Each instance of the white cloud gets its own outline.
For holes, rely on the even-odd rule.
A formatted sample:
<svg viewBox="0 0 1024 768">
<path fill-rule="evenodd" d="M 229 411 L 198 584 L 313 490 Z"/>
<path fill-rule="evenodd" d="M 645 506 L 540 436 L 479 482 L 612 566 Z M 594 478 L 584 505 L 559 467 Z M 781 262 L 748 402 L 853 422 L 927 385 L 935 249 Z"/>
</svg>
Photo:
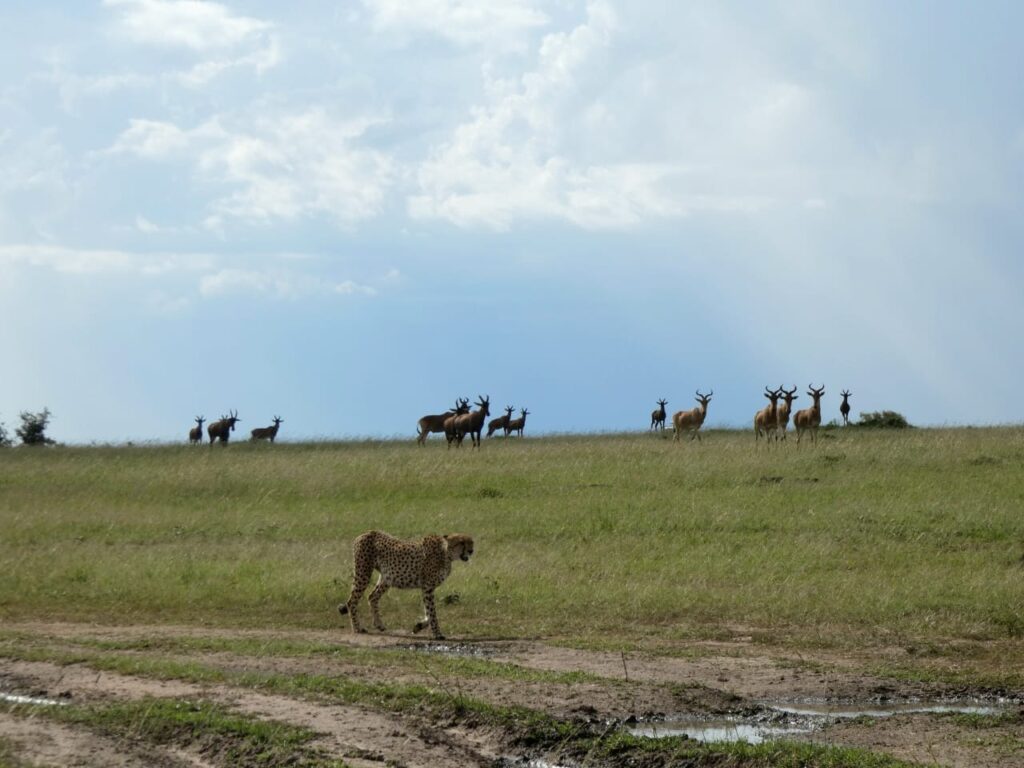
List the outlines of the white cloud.
<svg viewBox="0 0 1024 768">
<path fill-rule="evenodd" d="M 141 119 L 130 119 L 128 128 L 119 135 L 115 142 L 107 151 L 113 154 L 125 153 L 153 159 L 164 157 L 172 153 L 186 149 L 189 145 L 191 138 L 190 134 L 171 123 Z"/>
<path fill-rule="evenodd" d="M 490 0 L 486 3 L 475 0 L 364 0 L 364 4 L 370 12 L 374 27 L 380 30 L 397 30 L 407 32 L 423 31 L 441 37 L 459 45 L 483 44 L 500 49 L 520 48 L 524 33 L 548 24 L 548 17 L 529 0 Z"/>
<path fill-rule="evenodd" d="M 181 253 L 136 253 L 113 249 L 83 249 L 54 245 L 22 244 L 18 245 L 0 245 L 0 265 L 11 266 L 21 264 L 70 274 L 90 274 L 114 272 L 155 276 L 177 271 L 194 271 L 209 268 L 213 258 L 205 254 Z"/>
<path fill-rule="evenodd" d="M 199 283 L 199 292 L 203 297 L 212 298 L 229 295 L 255 294 L 283 300 L 292 300 L 315 295 L 376 295 L 376 289 L 349 280 L 334 282 L 318 277 L 279 269 L 259 270 L 228 268 L 202 277 Z"/>
<path fill-rule="evenodd" d="M 269 31 L 272 25 L 267 22 L 250 17 L 234 15 L 222 4 L 197 0 L 104 0 L 104 5 L 119 11 L 117 30 L 133 42 L 145 45 L 159 45 L 186 48 L 197 51 L 230 48 L 251 40 Z"/>
</svg>

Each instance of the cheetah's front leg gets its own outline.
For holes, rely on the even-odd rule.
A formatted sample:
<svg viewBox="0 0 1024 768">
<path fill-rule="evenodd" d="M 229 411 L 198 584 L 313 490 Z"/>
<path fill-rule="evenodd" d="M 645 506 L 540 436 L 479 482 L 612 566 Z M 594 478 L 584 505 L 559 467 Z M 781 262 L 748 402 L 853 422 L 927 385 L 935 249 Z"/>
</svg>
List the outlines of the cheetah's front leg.
<svg viewBox="0 0 1024 768">
<path fill-rule="evenodd" d="M 372 610 L 373 622 L 376 629 L 381 632 L 386 631 L 379 612 L 379 601 L 388 590 L 390 585 L 385 583 L 383 575 L 382 575 L 374 589 L 370 594 L 368 599 Z"/>
<path fill-rule="evenodd" d="M 441 640 L 445 639 L 440 629 L 436 614 L 433 589 L 423 589 L 423 602 L 425 613 L 424 619 L 416 623 L 413 629 L 414 634 L 420 632 L 424 627 L 429 626 L 434 639 Z"/>
</svg>

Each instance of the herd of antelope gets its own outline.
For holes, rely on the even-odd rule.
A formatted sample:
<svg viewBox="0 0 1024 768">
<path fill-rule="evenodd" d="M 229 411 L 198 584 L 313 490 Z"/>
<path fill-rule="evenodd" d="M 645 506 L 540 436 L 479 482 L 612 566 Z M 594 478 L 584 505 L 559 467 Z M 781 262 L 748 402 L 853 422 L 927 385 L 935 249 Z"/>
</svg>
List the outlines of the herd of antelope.
<svg viewBox="0 0 1024 768">
<path fill-rule="evenodd" d="M 207 425 L 207 431 L 210 446 L 219 441 L 223 447 L 229 443 L 230 433 L 235 430 L 236 423 L 241 420 L 236 411 L 231 410 L 227 416 L 222 415 L 220 419 Z M 275 415 L 272 420 L 273 426 L 252 429 L 250 435 L 250 441 L 269 440 L 272 444 L 276 437 L 283 419 Z M 189 431 L 189 444 L 202 444 L 203 436 L 202 425 L 207 420 L 202 416 L 195 417 L 196 426 Z"/>
<path fill-rule="evenodd" d="M 769 400 L 769 405 L 755 413 L 753 424 L 756 444 L 762 437 L 768 442 L 774 438 L 775 442 L 786 441 L 793 401 L 798 398 L 796 385 L 789 389 L 781 386 L 773 390 L 765 387 L 764 397 Z M 678 441 L 685 432 L 690 432 L 690 439 L 700 439 L 699 431 L 706 417 L 708 404 L 713 394 L 713 390 L 706 395 L 696 390 L 697 408 L 676 412 L 672 418 L 674 439 Z M 804 433 L 808 433 L 812 443 L 816 442 L 818 428 L 821 422 L 821 399 L 825 392 L 825 387 L 816 388 L 810 384 L 807 393 L 814 401 L 810 408 L 799 410 L 792 414 L 793 427 L 796 431 L 798 446 Z M 667 399 L 657 399 L 658 408 L 651 413 L 650 431 L 665 430 Z M 849 398 L 852 393 L 844 389 L 842 393 L 843 400 L 839 410 L 845 426 L 849 426 Z"/>
<path fill-rule="evenodd" d="M 473 447 L 479 448 L 484 424 L 490 413 L 490 405 L 489 396 L 479 396 L 476 402 L 477 410 L 471 410 L 468 397 L 456 399 L 454 408 L 439 414 L 423 416 L 417 423 L 417 443 L 424 446 L 430 432 L 445 433 L 449 449 L 454 444 L 460 448 L 466 434 L 470 434 Z M 515 406 L 506 406 L 504 415 L 487 422 L 487 437 L 491 437 L 497 430 L 502 430 L 505 438 L 514 434 L 523 437 L 528 411 L 525 407 L 521 409 L 519 418 L 512 419 Z"/>
<path fill-rule="evenodd" d="M 440 414 L 423 416 L 417 423 L 417 443 L 424 446 L 430 433 L 444 433 L 449 447 L 461 447 L 464 437 L 469 434 L 473 448 L 479 448 L 485 421 L 487 425 L 487 437 L 491 437 L 500 430 L 506 438 L 515 435 L 523 437 L 528 410 L 521 407 L 519 418 L 512 418 L 515 406 L 505 406 L 504 415 L 487 421 L 490 411 L 490 396 L 478 396 L 475 410 L 471 410 L 469 398 L 457 398 L 454 407 Z M 798 398 L 796 385 L 789 389 L 781 386 L 774 390 L 766 387 L 763 395 L 770 403 L 754 415 L 755 443 L 764 438 L 766 443 L 786 441 L 793 403 Z M 678 440 L 687 432 L 692 439 L 701 440 L 699 432 L 706 418 L 708 407 L 714 393 L 702 394 L 698 388 L 695 399 L 698 407 L 676 412 L 672 418 L 674 440 Z M 798 445 L 807 432 L 812 443 L 816 442 L 818 428 L 821 422 L 821 400 L 826 388 L 809 385 L 807 393 L 813 400 L 812 406 L 791 414 Z M 219 441 L 225 447 L 240 418 L 234 410 L 206 426 L 210 446 Z M 272 426 L 252 429 L 250 435 L 250 441 L 268 440 L 274 442 L 283 419 L 274 415 Z M 666 399 L 657 399 L 658 408 L 651 413 L 650 431 L 666 429 Z M 196 416 L 196 426 L 189 431 L 189 443 L 202 444 L 204 417 Z M 849 425 L 849 391 L 843 389 L 840 410 L 844 425 Z"/>
</svg>

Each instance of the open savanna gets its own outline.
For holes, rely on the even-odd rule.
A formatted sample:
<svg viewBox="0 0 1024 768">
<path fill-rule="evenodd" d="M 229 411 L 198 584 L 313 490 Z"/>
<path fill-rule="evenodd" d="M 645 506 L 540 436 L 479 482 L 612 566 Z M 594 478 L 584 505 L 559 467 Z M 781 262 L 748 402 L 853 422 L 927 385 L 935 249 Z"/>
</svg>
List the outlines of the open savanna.
<svg viewBox="0 0 1024 768">
<path fill-rule="evenodd" d="M 1024 766 L 1021 713 L 1009 709 L 996 717 L 904 715 L 881 722 L 837 724 L 765 745 L 703 745 L 684 739 L 642 740 L 617 727 L 628 715 L 772 716 L 771 702 L 969 697 L 1020 699 L 1024 688 L 1024 428 L 980 429 L 823 429 L 816 444 L 755 445 L 751 431 L 708 431 L 698 443 L 644 433 L 485 440 L 481 450 L 395 440 L 192 446 L 53 447 L 0 450 L 0 694 L 70 695 L 67 708 L 0 701 L 0 765 L 108 764 L 131 744 L 138 765 L 466 766 L 521 765 L 501 758 L 543 757 L 562 765 L 827 766 L 905 766 L 907 760 L 967 767 Z M 335 607 L 349 595 L 352 538 L 373 527 L 409 539 L 431 532 L 467 532 L 477 541 L 472 562 L 458 562 L 438 594 L 439 621 L 458 651 L 410 643 L 420 610 L 418 593 L 391 591 L 381 604 L 389 633 L 354 637 Z"/>
<path fill-rule="evenodd" d="M 471 564 L 458 563 L 438 595 L 458 593 L 458 603 L 440 607 L 441 626 L 456 637 L 542 637 L 595 646 L 657 646 L 679 638 L 728 636 L 732 631 L 801 643 L 859 643 L 1021 639 L 1024 627 L 1024 428 L 873 430 L 849 428 L 822 431 L 817 445 L 756 446 L 750 432 L 710 431 L 701 442 L 678 443 L 649 434 L 572 436 L 486 441 L 481 450 L 446 450 L 442 439 L 419 448 L 413 441 L 367 441 L 213 447 L 65 447 L 0 451 L 0 613 L 9 620 L 53 620 L 348 629 L 334 607 L 346 597 L 351 578 L 351 540 L 375 527 L 402 537 L 463 530 L 476 538 L 476 554 Z M 417 617 L 418 595 L 392 592 L 383 602 L 385 619 L 394 627 L 410 627 Z"/>
</svg>

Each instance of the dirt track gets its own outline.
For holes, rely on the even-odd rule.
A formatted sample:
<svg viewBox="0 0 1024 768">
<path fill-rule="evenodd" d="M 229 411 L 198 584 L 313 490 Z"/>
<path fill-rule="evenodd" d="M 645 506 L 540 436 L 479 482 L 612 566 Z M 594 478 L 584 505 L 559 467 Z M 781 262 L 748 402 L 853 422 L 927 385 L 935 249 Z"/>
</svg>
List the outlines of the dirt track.
<svg viewBox="0 0 1024 768">
<path fill-rule="evenodd" d="M 833 656 L 795 659 L 780 655 L 767 656 L 754 643 L 695 643 L 680 657 L 581 651 L 533 641 L 476 641 L 441 647 L 401 634 L 355 636 L 344 632 L 258 632 L 181 627 L 119 627 L 64 624 L 20 624 L 4 628 L 55 643 L 83 640 L 123 641 L 165 637 L 274 638 L 383 649 L 418 649 L 423 664 L 362 664 L 352 659 L 316 656 L 249 656 L 232 653 L 188 654 L 187 659 L 221 669 L 337 676 L 345 679 L 415 683 L 443 689 L 455 688 L 468 696 L 495 704 L 526 706 L 563 718 L 584 717 L 603 719 L 705 713 L 749 713 L 767 702 L 832 701 L 876 701 L 958 696 L 973 692 L 918 685 L 903 685 L 858 673 L 858 660 Z M 507 733 L 433 720 L 422 714 L 402 715 L 296 696 L 273 695 L 225 684 L 207 685 L 146 679 L 97 670 L 84 665 L 4 659 L 0 661 L 0 692 L 64 697 L 73 703 L 138 699 L 147 696 L 213 700 L 252 716 L 305 726 L 320 734 L 317 746 L 353 766 L 488 766 L 509 752 Z M 873 721 L 838 722 L 796 738 L 874 749 L 903 759 L 968 768 L 1024 767 L 1024 740 L 1019 721 L 978 732 L 952 718 L 925 714 L 902 714 Z M 15 745 L 19 757 L 38 765 L 208 765 L 201 754 L 187 750 L 118 743 L 85 730 L 8 713 L 0 714 L 0 737 Z M 441 677 L 430 661 L 452 650 L 493 662 L 505 662 L 529 670 L 588 673 L 596 677 L 574 683 L 527 681 L 490 676 L 455 679 Z"/>
</svg>

